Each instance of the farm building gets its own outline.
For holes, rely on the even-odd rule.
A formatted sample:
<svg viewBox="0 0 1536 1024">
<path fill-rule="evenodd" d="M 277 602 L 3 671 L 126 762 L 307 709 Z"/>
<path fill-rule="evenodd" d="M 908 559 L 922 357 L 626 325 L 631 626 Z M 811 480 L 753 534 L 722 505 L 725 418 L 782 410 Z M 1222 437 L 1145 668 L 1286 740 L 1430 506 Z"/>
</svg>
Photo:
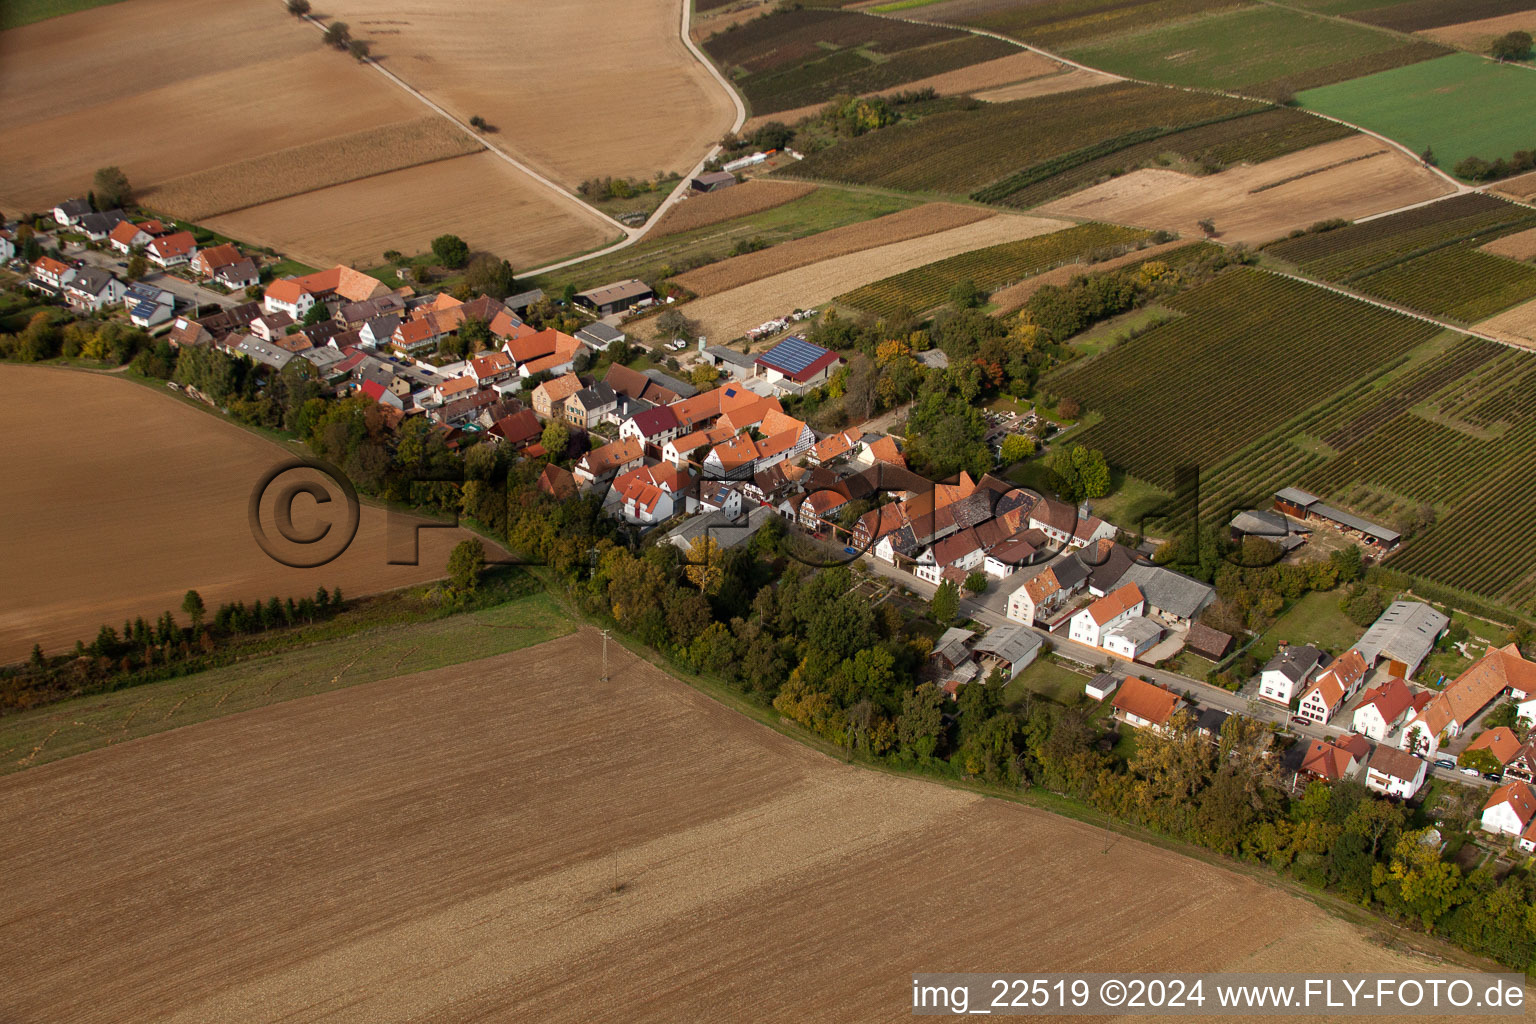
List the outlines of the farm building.
<svg viewBox="0 0 1536 1024">
<path fill-rule="evenodd" d="M 1230 648 L 1233 639 L 1229 634 L 1204 625 L 1200 623 L 1195 623 L 1190 626 L 1186 639 L 1185 650 L 1212 661 L 1220 661 Z"/>
<path fill-rule="evenodd" d="M 1410 752 L 1433 758 L 1441 744 L 1459 735 L 1472 720 L 1504 693 L 1508 692 L 1518 700 L 1536 691 L 1536 665 L 1522 657 L 1517 646 L 1512 643 L 1502 648 L 1492 648 L 1412 716 L 1404 727 L 1399 746 Z"/>
<path fill-rule="evenodd" d="M 575 294 L 574 300 L 577 304 L 601 316 L 627 311 L 638 303 L 654 300 L 655 293 L 648 285 L 637 279 L 627 279 Z"/>
<path fill-rule="evenodd" d="M 1275 509 L 1303 521 L 1322 521 L 1341 529 L 1346 535 L 1379 551 L 1390 551 L 1397 546 L 1401 538 L 1398 532 L 1325 504 L 1316 496 L 1294 487 L 1287 487 L 1275 492 Z"/>
<path fill-rule="evenodd" d="M 1117 583 L 1117 589 L 1128 584 L 1135 584 L 1145 598 L 1148 611 L 1168 621 L 1176 623 L 1190 622 L 1216 598 L 1214 588 L 1197 580 L 1161 566 L 1138 563 L 1127 568 Z"/>
<path fill-rule="evenodd" d="M 1235 542 L 1240 542 L 1245 538 L 1251 536 L 1267 540 L 1279 545 L 1282 551 L 1288 552 L 1302 545 L 1311 531 L 1292 521 L 1279 510 L 1246 510 L 1238 512 L 1230 522 L 1230 537 Z"/>
<path fill-rule="evenodd" d="M 1373 669 L 1385 657 L 1388 670 L 1393 676 L 1408 678 L 1414 675 L 1450 622 L 1445 615 L 1425 603 L 1399 600 L 1393 602 L 1353 646 Z"/>
<path fill-rule="evenodd" d="M 794 385 L 809 387 L 825 383 L 834 368 L 844 361 L 834 352 L 810 343 L 800 336 L 790 336 L 755 358 L 756 375 L 764 378 L 774 385 L 787 381 Z"/>
<path fill-rule="evenodd" d="M 701 361 L 713 366 L 722 373 L 736 380 L 742 380 L 754 375 L 755 359 L 750 355 L 721 346 L 707 345 L 702 350 Z"/>
<path fill-rule="evenodd" d="M 595 351 L 605 351 L 611 346 L 626 340 L 625 333 L 601 321 L 597 321 L 576 331 L 574 336 L 585 345 Z"/>
<path fill-rule="evenodd" d="M 721 509 L 690 518 L 672 530 L 667 536 L 668 541 L 685 552 L 689 551 L 695 539 L 707 536 L 723 549 L 728 550 L 746 542 L 764 525 L 773 514 L 771 509 L 759 505 L 749 509 L 743 514 L 731 515 Z"/>
<path fill-rule="evenodd" d="M 721 191 L 738 183 L 733 174 L 727 171 L 705 172 L 690 179 L 690 187 L 693 192 L 704 193 Z"/>
</svg>

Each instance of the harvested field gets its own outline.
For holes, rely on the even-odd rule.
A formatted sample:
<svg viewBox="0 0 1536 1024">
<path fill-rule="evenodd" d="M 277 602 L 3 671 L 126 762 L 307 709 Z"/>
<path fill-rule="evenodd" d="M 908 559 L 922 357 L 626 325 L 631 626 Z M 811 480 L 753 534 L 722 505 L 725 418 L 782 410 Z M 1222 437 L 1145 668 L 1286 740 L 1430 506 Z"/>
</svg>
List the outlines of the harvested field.
<svg viewBox="0 0 1536 1024">
<path fill-rule="evenodd" d="M 909 975 L 916 970 L 971 970 L 1022 963 L 1041 971 L 1329 970 L 1424 973 L 1435 968 L 1426 956 L 1381 947 L 1362 930 L 1254 878 L 1040 810 L 841 764 L 753 723 L 618 648 L 610 682 L 598 683 L 601 639 L 590 629 L 524 651 L 293 701 L 89 753 L 0 780 L 0 866 L 9 884 L 1 975 L 12 1015 L 29 1021 L 528 1020 L 550 1021 L 807 1020 L 909 1021 Z M 763 950 L 794 950 L 792 972 Z"/>
<path fill-rule="evenodd" d="M 1489 186 L 1490 190 L 1518 200 L 1527 201 L 1536 196 L 1536 171 L 1506 179 Z"/>
<path fill-rule="evenodd" d="M 731 98 L 681 42 L 679 0 L 579 0 L 550 4 L 493 0 L 335 0 L 324 12 L 350 24 L 353 36 L 369 40 L 384 66 L 464 122 L 479 115 L 495 128 L 485 139 L 570 188 L 593 176 L 651 177 L 658 171 L 687 172 L 732 125 L 735 110 Z M 579 52 L 579 73 L 571 64 Z"/>
<path fill-rule="evenodd" d="M 1477 329 L 1507 342 L 1526 347 L 1536 347 L 1536 300 L 1531 300 L 1474 325 Z"/>
<path fill-rule="evenodd" d="M 9 364 L 0 366 L 0 424 L 17 443 L 0 484 L 0 501 L 8 512 L 2 549 L 8 582 L 0 598 L 0 663 L 21 660 L 36 642 L 52 653 L 94 636 L 103 622 L 117 627 L 127 618 L 179 609 L 187 588 L 197 589 L 211 610 L 223 601 L 311 594 L 322 584 L 357 596 L 442 576 L 448 550 L 464 535 L 458 530 L 427 530 L 422 534 L 420 566 L 388 566 L 383 511 L 365 505 L 356 539 L 345 554 L 320 570 L 289 569 L 269 559 L 254 542 L 245 515 L 249 495 L 262 474 L 292 453 L 188 404 L 115 376 Z M 55 416 L 64 407 L 90 408 L 90 417 Z M 296 523 L 306 515 L 301 503 L 295 509 Z"/>
<path fill-rule="evenodd" d="M 700 296 L 707 296 L 815 263 L 875 247 L 901 242 L 985 220 L 995 215 L 993 210 L 943 203 L 931 203 L 871 220 L 795 240 L 700 268 L 674 278 L 674 282 Z"/>
<path fill-rule="evenodd" d="M 1110 84 L 1118 80 L 1116 77 L 1080 68 L 1072 68 L 1061 74 L 1046 76 L 974 93 L 975 98 L 988 102 L 1001 103 Z"/>
<path fill-rule="evenodd" d="M 1410 158 L 1368 136 L 1356 135 L 1254 165 L 1237 167 L 1209 176 L 1194 176 L 1158 169 L 1140 170 L 1040 207 L 1040 212 L 1178 231 L 1188 236 L 1200 235 L 1199 220 L 1213 219 L 1221 241 L 1259 245 L 1325 219 L 1340 217 L 1351 220 L 1451 193 L 1452 187 Z"/>
<path fill-rule="evenodd" d="M 670 209 L 647 235 L 652 238 L 678 233 L 771 209 L 813 192 L 817 186 L 807 183 L 753 179 L 719 192 L 690 196 Z"/>
<path fill-rule="evenodd" d="M 494 252 L 520 267 L 536 266 L 559 257 L 597 248 L 612 240 L 617 232 L 580 204 L 552 199 L 550 192 L 492 153 L 484 152 L 370 177 L 257 206 L 205 221 L 207 226 L 230 237 L 283 249 L 287 254 L 317 267 L 340 263 L 376 266 L 388 248 L 410 253 L 427 251 L 433 238 L 444 233 L 458 233 L 474 249 Z"/>
<path fill-rule="evenodd" d="M 1460 0 L 1449 5 L 1442 0 L 1408 0 L 1408 2 L 1389 3 L 1350 13 L 1348 18 L 1402 32 L 1420 32 L 1425 30 L 1472 20 L 1480 20 L 1517 13 L 1530 8 L 1532 0 Z"/>
<path fill-rule="evenodd" d="M 1068 222 L 1036 217 L 1000 214 L 986 220 L 915 239 L 856 252 L 786 272 L 692 302 L 685 307 L 687 314 L 701 322 L 701 329 L 715 344 L 734 339 L 766 320 L 798 308 L 818 307 L 836 296 L 890 275 L 979 248 L 1055 231 L 1070 226 Z"/>
<path fill-rule="evenodd" d="M 1012 84 L 1063 78 L 1078 72 L 1060 73 L 1064 66 L 1029 50 L 1018 50 L 1009 55 L 904 83 L 892 89 L 883 89 L 871 95 L 931 88 L 941 96 L 960 95 Z M 746 122 L 743 131 L 750 132 L 771 120 L 791 124 L 815 115 L 824 107 L 825 103 L 814 103 L 805 106 L 752 117 Z M 1060 88 L 1020 95 L 1042 95 L 1049 91 L 1064 91 Z M 1112 79 L 1082 71 L 1084 76 Z M 1064 88 L 1078 88 L 1082 85 L 1072 85 Z"/>
<path fill-rule="evenodd" d="M 1189 245 L 1188 240 L 1175 240 L 1126 253 L 1110 259 L 1092 263 L 1080 263 L 1059 267 L 992 292 L 990 299 L 995 315 L 1002 315 L 1018 310 L 1041 288 L 1048 285 L 1065 286 L 1077 275 L 1111 271 L 1130 264 L 1157 258 L 1163 254 Z"/>
<path fill-rule="evenodd" d="M 367 68 L 321 45 L 318 33 L 284 13 L 281 5 L 257 2 L 208 4 L 187 0 L 137 0 L 55 18 L 0 34 L 0 93 L 9 99 L 0 110 L 0 136 L 8 140 L 0 155 L 0 204 L 9 209 L 43 209 L 68 196 L 85 193 L 97 167 L 116 163 L 141 190 L 216 166 L 420 118 L 423 106 Z M 147 74 L 146 53 L 176 53 Z"/>
<path fill-rule="evenodd" d="M 1486 53 L 1493 39 L 1513 31 L 1536 31 L 1536 9 L 1447 25 L 1422 31 L 1420 35 L 1442 44 L 1481 53 Z"/>
<path fill-rule="evenodd" d="M 153 208 L 171 211 L 184 219 L 199 220 L 361 178 L 482 151 L 485 147 L 447 120 L 434 114 L 413 121 L 358 132 L 237 162 L 171 180 L 141 192 L 140 200 Z"/>
<path fill-rule="evenodd" d="M 1532 228 L 1497 239 L 1482 246 L 1483 251 L 1496 255 L 1518 260 L 1529 260 L 1536 256 L 1536 228 Z"/>
<path fill-rule="evenodd" d="M 1048 0 L 1021 4 L 1015 0 L 949 0 L 900 12 L 906 16 L 946 24 L 965 24 L 1057 50 L 1068 44 L 1143 29 L 1169 21 L 1192 20 L 1198 15 L 1247 6 L 1250 0 Z"/>
</svg>

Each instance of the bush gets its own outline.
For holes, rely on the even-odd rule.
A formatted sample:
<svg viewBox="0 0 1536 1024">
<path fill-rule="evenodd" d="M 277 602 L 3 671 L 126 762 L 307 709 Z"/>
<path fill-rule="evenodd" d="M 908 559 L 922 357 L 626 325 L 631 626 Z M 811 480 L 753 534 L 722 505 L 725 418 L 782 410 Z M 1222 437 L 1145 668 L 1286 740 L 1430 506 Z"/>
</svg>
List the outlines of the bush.
<svg viewBox="0 0 1536 1024">
<path fill-rule="evenodd" d="M 1490 47 L 1490 54 L 1498 60 L 1524 60 L 1530 56 L 1533 48 L 1533 37 L 1529 32 L 1516 30 L 1495 39 Z"/>
<path fill-rule="evenodd" d="M 323 39 L 326 44 L 338 49 L 345 50 L 350 40 L 350 33 L 348 23 L 336 21 L 327 27 Z"/>
<path fill-rule="evenodd" d="M 431 248 L 434 255 L 443 266 L 449 269 L 456 269 L 462 267 L 467 263 L 469 256 L 469 247 L 460 237 L 452 234 L 445 234 L 434 239 L 431 244 Z"/>
</svg>

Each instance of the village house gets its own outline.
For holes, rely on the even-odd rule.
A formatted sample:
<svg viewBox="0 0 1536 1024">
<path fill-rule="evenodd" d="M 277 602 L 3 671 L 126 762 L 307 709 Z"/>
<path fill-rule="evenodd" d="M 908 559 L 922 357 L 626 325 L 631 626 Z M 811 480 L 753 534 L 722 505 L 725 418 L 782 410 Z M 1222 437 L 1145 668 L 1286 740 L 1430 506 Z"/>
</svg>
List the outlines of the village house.
<svg viewBox="0 0 1536 1024">
<path fill-rule="evenodd" d="M 1105 632 L 1102 637 L 1102 647 L 1112 654 L 1130 660 L 1135 660 L 1156 646 L 1163 636 L 1163 628 L 1152 619 L 1142 616 L 1132 616 Z"/>
<path fill-rule="evenodd" d="M 661 448 L 661 459 L 678 467 L 690 461 L 701 461 L 708 455 L 708 451 L 702 451 L 697 460 L 693 457 L 703 449 L 708 449 L 730 438 L 732 434 L 729 428 L 719 427 L 693 431 L 670 440 Z"/>
<path fill-rule="evenodd" d="M 1427 772 L 1427 762 L 1395 748 L 1383 745 L 1374 748 L 1367 763 L 1366 786 L 1370 789 L 1388 796 L 1404 799 L 1411 799 L 1423 785 Z"/>
<path fill-rule="evenodd" d="M 74 267 L 48 256 L 43 256 L 30 265 L 30 283 L 35 289 L 54 292 L 62 292 L 63 287 L 74 278 L 76 271 Z"/>
<path fill-rule="evenodd" d="M 1367 690 L 1353 714 L 1351 725 L 1353 731 L 1362 734 L 1379 743 L 1384 743 L 1409 713 L 1413 704 L 1413 693 L 1404 680 L 1399 678 L 1391 678 Z"/>
<path fill-rule="evenodd" d="M 565 419 L 574 426 L 588 428 L 603 423 L 613 421 L 618 407 L 618 395 L 607 385 L 599 382 L 581 389 L 566 399 L 563 408 Z"/>
<path fill-rule="evenodd" d="M 249 326 L 251 333 L 262 340 L 270 343 L 285 334 L 288 328 L 294 324 L 292 317 L 285 313 L 279 312 L 261 316 L 252 321 Z"/>
<path fill-rule="evenodd" d="M 1008 594 L 1005 614 L 1008 619 L 1026 625 L 1048 621 L 1053 614 L 1062 608 L 1084 587 L 1088 574 L 1087 568 L 1074 554 L 1057 559 L 1037 572 L 1023 578 Z"/>
<path fill-rule="evenodd" d="M 338 307 L 334 318 L 349 330 L 361 330 L 368 322 L 377 318 L 393 315 L 403 319 L 406 309 L 406 303 L 400 296 L 391 293 L 374 298 L 355 302 L 347 302 Z M 394 332 L 392 326 L 382 337 L 387 337 Z"/>
<path fill-rule="evenodd" d="M 692 482 L 691 474 L 668 464 L 660 463 L 649 466 L 640 466 L 617 475 L 604 506 L 613 514 L 621 514 L 625 521 L 642 526 L 648 526 L 670 519 L 676 512 Z"/>
<path fill-rule="evenodd" d="M 853 428 L 828 435 L 810 447 L 806 456 L 807 465 L 817 466 L 828 465 L 852 455 L 861 446 L 862 432 Z"/>
<path fill-rule="evenodd" d="M 624 438 L 588 452 L 573 466 L 573 476 L 581 486 L 585 487 L 638 467 L 642 464 L 644 455 L 642 442 L 634 438 Z"/>
<path fill-rule="evenodd" d="M 661 447 L 681 434 L 681 429 L 671 408 L 666 406 L 658 406 L 638 413 L 624 420 L 620 427 L 619 434 L 621 438 L 632 438 L 641 442 L 654 457 L 659 457 Z"/>
<path fill-rule="evenodd" d="M 1131 618 L 1141 616 L 1145 607 L 1144 599 L 1138 587 L 1132 582 L 1097 600 L 1073 616 L 1070 623 L 1069 636 L 1073 641 L 1102 648 L 1105 635 L 1117 626 Z"/>
<path fill-rule="evenodd" d="M 1422 602 L 1399 600 L 1393 602 L 1376 620 L 1354 646 L 1364 659 L 1367 668 L 1373 668 L 1384 659 L 1387 664 L 1387 670 L 1391 675 L 1407 679 L 1415 674 L 1449 624 L 1448 618 L 1441 612 Z"/>
<path fill-rule="evenodd" d="M 68 305 L 79 312 L 94 313 L 106 306 L 120 303 L 126 290 L 126 286 L 108 271 L 94 267 L 84 267 L 77 271 L 64 287 L 64 297 Z"/>
<path fill-rule="evenodd" d="M 1116 533 L 1115 527 L 1096 517 L 1081 515 L 1074 505 L 1049 498 L 1045 498 L 1035 504 L 1028 521 L 1028 528 L 1039 530 L 1051 541 L 1066 548 L 1081 548 L 1103 539 L 1113 539 Z"/>
<path fill-rule="evenodd" d="M 987 576 L 999 579 L 1007 579 L 1022 569 L 1026 569 L 1039 561 L 1046 543 L 1044 536 L 1039 531 L 1025 530 L 1008 537 L 991 548 L 983 562 L 983 571 Z"/>
<path fill-rule="evenodd" d="M 628 399 L 645 402 L 651 405 L 668 405 L 680 401 L 681 396 L 660 385 L 644 374 L 618 363 L 611 363 L 605 375 L 603 382 L 614 388 L 615 392 Z"/>
<path fill-rule="evenodd" d="M 576 496 L 579 490 L 572 474 L 560 466 L 550 463 L 545 467 L 537 481 L 538 488 L 549 496 L 562 501 Z"/>
<path fill-rule="evenodd" d="M 72 198 L 61 203 L 54 207 L 51 213 L 53 219 L 59 226 L 70 227 L 75 226 L 81 218 L 91 213 L 93 209 L 90 203 L 86 199 L 80 198 Z"/>
<path fill-rule="evenodd" d="M 1261 670 L 1259 694 L 1260 698 L 1288 709 L 1291 702 L 1305 688 L 1310 685 L 1317 672 L 1327 664 L 1328 658 L 1324 652 L 1309 645 L 1288 645 L 1280 648 Z"/>
<path fill-rule="evenodd" d="M 1363 683 L 1368 671 L 1364 660 L 1357 650 L 1351 649 L 1330 664 L 1302 693 L 1296 714 L 1323 725 L 1342 709 L 1344 703 L 1355 695 Z"/>
<path fill-rule="evenodd" d="M 515 451 L 524 450 L 539 441 L 544 426 L 531 410 L 523 409 L 496 420 L 487 433 L 498 443 L 505 443 Z"/>
<path fill-rule="evenodd" d="M 691 552 L 695 542 L 702 538 L 710 539 L 723 550 L 728 550 L 747 542 L 757 533 L 773 514 L 768 508 L 758 506 L 749 509 L 743 514 L 733 516 L 723 511 L 713 511 L 687 519 L 668 533 L 667 540 L 684 552 Z"/>
<path fill-rule="evenodd" d="M 138 225 L 126 219 L 114 227 L 106 238 L 112 249 L 124 255 L 130 254 L 134 249 L 142 248 L 164 231 L 159 221 L 147 221 Z"/>
<path fill-rule="evenodd" d="M 108 211 L 90 213 L 79 219 L 75 227 L 78 232 L 85 235 L 91 242 L 101 242 L 106 240 L 117 226 L 129 218 L 120 208 Z"/>
<path fill-rule="evenodd" d="M 541 373 L 548 373 L 556 376 L 568 373 L 572 370 L 575 356 L 580 349 L 581 343 L 573 337 L 551 328 L 507 340 L 502 350 L 516 362 L 518 375 L 525 379 Z"/>
<path fill-rule="evenodd" d="M 1178 694 L 1134 676 L 1129 676 L 1124 679 L 1112 702 L 1114 717 L 1128 725 L 1160 733 L 1166 733 L 1172 729 L 1174 716 L 1183 702 Z"/>
<path fill-rule="evenodd" d="M 283 312 L 297 320 L 302 320 L 314 305 L 316 298 L 294 279 L 280 279 L 271 282 L 264 291 L 262 306 L 267 313 Z"/>
<path fill-rule="evenodd" d="M 194 237 L 190 231 L 181 231 L 155 238 L 146 245 L 145 252 L 148 261 L 162 268 L 189 263 L 197 251 L 197 245 Z"/>
<path fill-rule="evenodd" d="M 1172 626 L 1188 624 L 1216 599 L 1214 588 L 1190 577 L 1161 566 L 1138 562 L 1127 567 L 1116 584 L 1118 588 L 1130 583 L 1135 584 L 1146 600 L 1147 615 L 1156 616 Z M 1096 537 L 1086 543 L 1091 544 L 1104 538 Z"/>
<path fill-rule="evenodd" d="M 877 465 L 887 465 L 903 469 L 907 469 L 907 463 L 898 441 L 895 437 L 887 435 L 870 440 L 867 436 L 862 448 L 852 456 L 854 463 L 867 468 Z"/>
<path fill-rule="evenodd" d="M 359 342 L 367 348 L 375 350 L 387 347 L 392 344 L 395 335 L 404 322 L 398 314 L 382 314 L 366 321 L 358 330 Z"/>
<path fill-rule="evenodd" d="M 488 386 L 511 379 L 516 374 L 515 367 L 510 357 L 503 352 L 496 351 L 473 357 L 468 360 L 468 375 L 480 386 Z"/>
<path fill-rule="evenodd" d="M 1310 740 L 1301 760 L 1298 775 L 1298 782 L 1309 778 L 1331 783 L 1354 776 L 1371 752 L 1371 746 L 1363 737 L 1348 735 L 1328 741 L 1315 739 Z"/>
<path fill-rule="evenodd" d="M 1516 781 L 1504 784 L 1491 793 L 1482 810 L 1480 822 L 1481 829 L 1496 835 L 1519 836 L 1526 831 L 1536 813 L 1536 794 L 1529 785 L 1523 782 Z"/>
<path fill-rule="evenodd" d="M 394 391 L 386 387 L 382 383 L 372 380 L 365 380 L 357 387 L 361 394 L 381 404 L 386 405 L 402 411 L 405 407 L 405 399 Z"/>
<path fill-rule="evenodd" d="M 535 413 L 545 418 L 563 418 L 563 409 L 566 399 L 580 390 L 583 385 L 575 373 L 568 373 L 562 376 L 546 381 L 534 389 L 531 398 L 531 404 Z"/>
<path fill-rule="evenodd" d="M 1504 778 L 1529 782 L 1536 780 L 1536 736 L 1531 736 L 1515 753 L 1505 766 Z"/>
<path fill-rule="evenodd" d="M 1481 750 L 1486 750 L 1499 765 L 1501 774 L 1522 752 L 1522 742 L 1509 727 L 1499 726 L 1485 731 L 1475 738 L 1467 747 L 1465 753 Z"/>
<path fill-rule="evenodd" d="M 1399 745 L 1404 749 L 1432 760 L 1443 743 L 1458 736 L 1468 723 L 1503 694 L 1507 692 L 1519 699 L 1536 690 L 1536 665 L 1522 657 L 1517 646 L 1510 644 L 1502 648 L 1492 648 L 1412 716 L 1404 726 Z"/>
<path fill-rule="evenodd" d="M 575 338 L 594 352 L 602 353 L 612 346 L 627 340 L 624 332 L 602 321 L 596 321 L 576 331 Z"/>
<path fill-rule="evenodd" d="M 431 398 L 441 404 L 459 399 L 478 390 L 478 386 L 472 377 L 453 377 L 435 384 L 430 392 Z"/>
</svg>

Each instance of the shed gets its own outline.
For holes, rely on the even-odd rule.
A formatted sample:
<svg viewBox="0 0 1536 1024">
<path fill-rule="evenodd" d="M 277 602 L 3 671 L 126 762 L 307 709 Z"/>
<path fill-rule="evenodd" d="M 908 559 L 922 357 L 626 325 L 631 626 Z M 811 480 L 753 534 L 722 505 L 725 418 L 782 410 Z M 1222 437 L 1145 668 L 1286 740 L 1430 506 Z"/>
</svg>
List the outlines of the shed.
<svg viewBox="0 0 1536 1024">
<path fill-rule="evenodd" d="M 1043 644 L 1039 635 L 1022 625 L 1011 624 L 994 627 L 971 646 L 978 663 L 984 663 L 989 658 L 1005 671 L 1009 680 L 1013 679 L 1036 658 Z"/>
<path fill-rule="evenodd" d="M 1119 684 L 1119 680 L 1110 673 L 1105 672 L 1097 675 L 1085 684 L 1085 694 L 1095 700 L 1102 701 L 1108 698 L 1115 690 Z"/>
<path fill-rule="evenodd" d="M 628 279 L 578 293 L 573 297 L 576 303 L 595 312 L 600 316 L 626 311 L 636 304 L 656 298 L 654 291 L 642 281 L 635 279 Z"/>
<path fill-rule="evenodd" d="M 736 178 L 731 172 L 722 171 L 705 172 L 690 179 L 690 187 L 694 192 L 703 193 L 720 191 L 737 184 Z"/>
</svg>

